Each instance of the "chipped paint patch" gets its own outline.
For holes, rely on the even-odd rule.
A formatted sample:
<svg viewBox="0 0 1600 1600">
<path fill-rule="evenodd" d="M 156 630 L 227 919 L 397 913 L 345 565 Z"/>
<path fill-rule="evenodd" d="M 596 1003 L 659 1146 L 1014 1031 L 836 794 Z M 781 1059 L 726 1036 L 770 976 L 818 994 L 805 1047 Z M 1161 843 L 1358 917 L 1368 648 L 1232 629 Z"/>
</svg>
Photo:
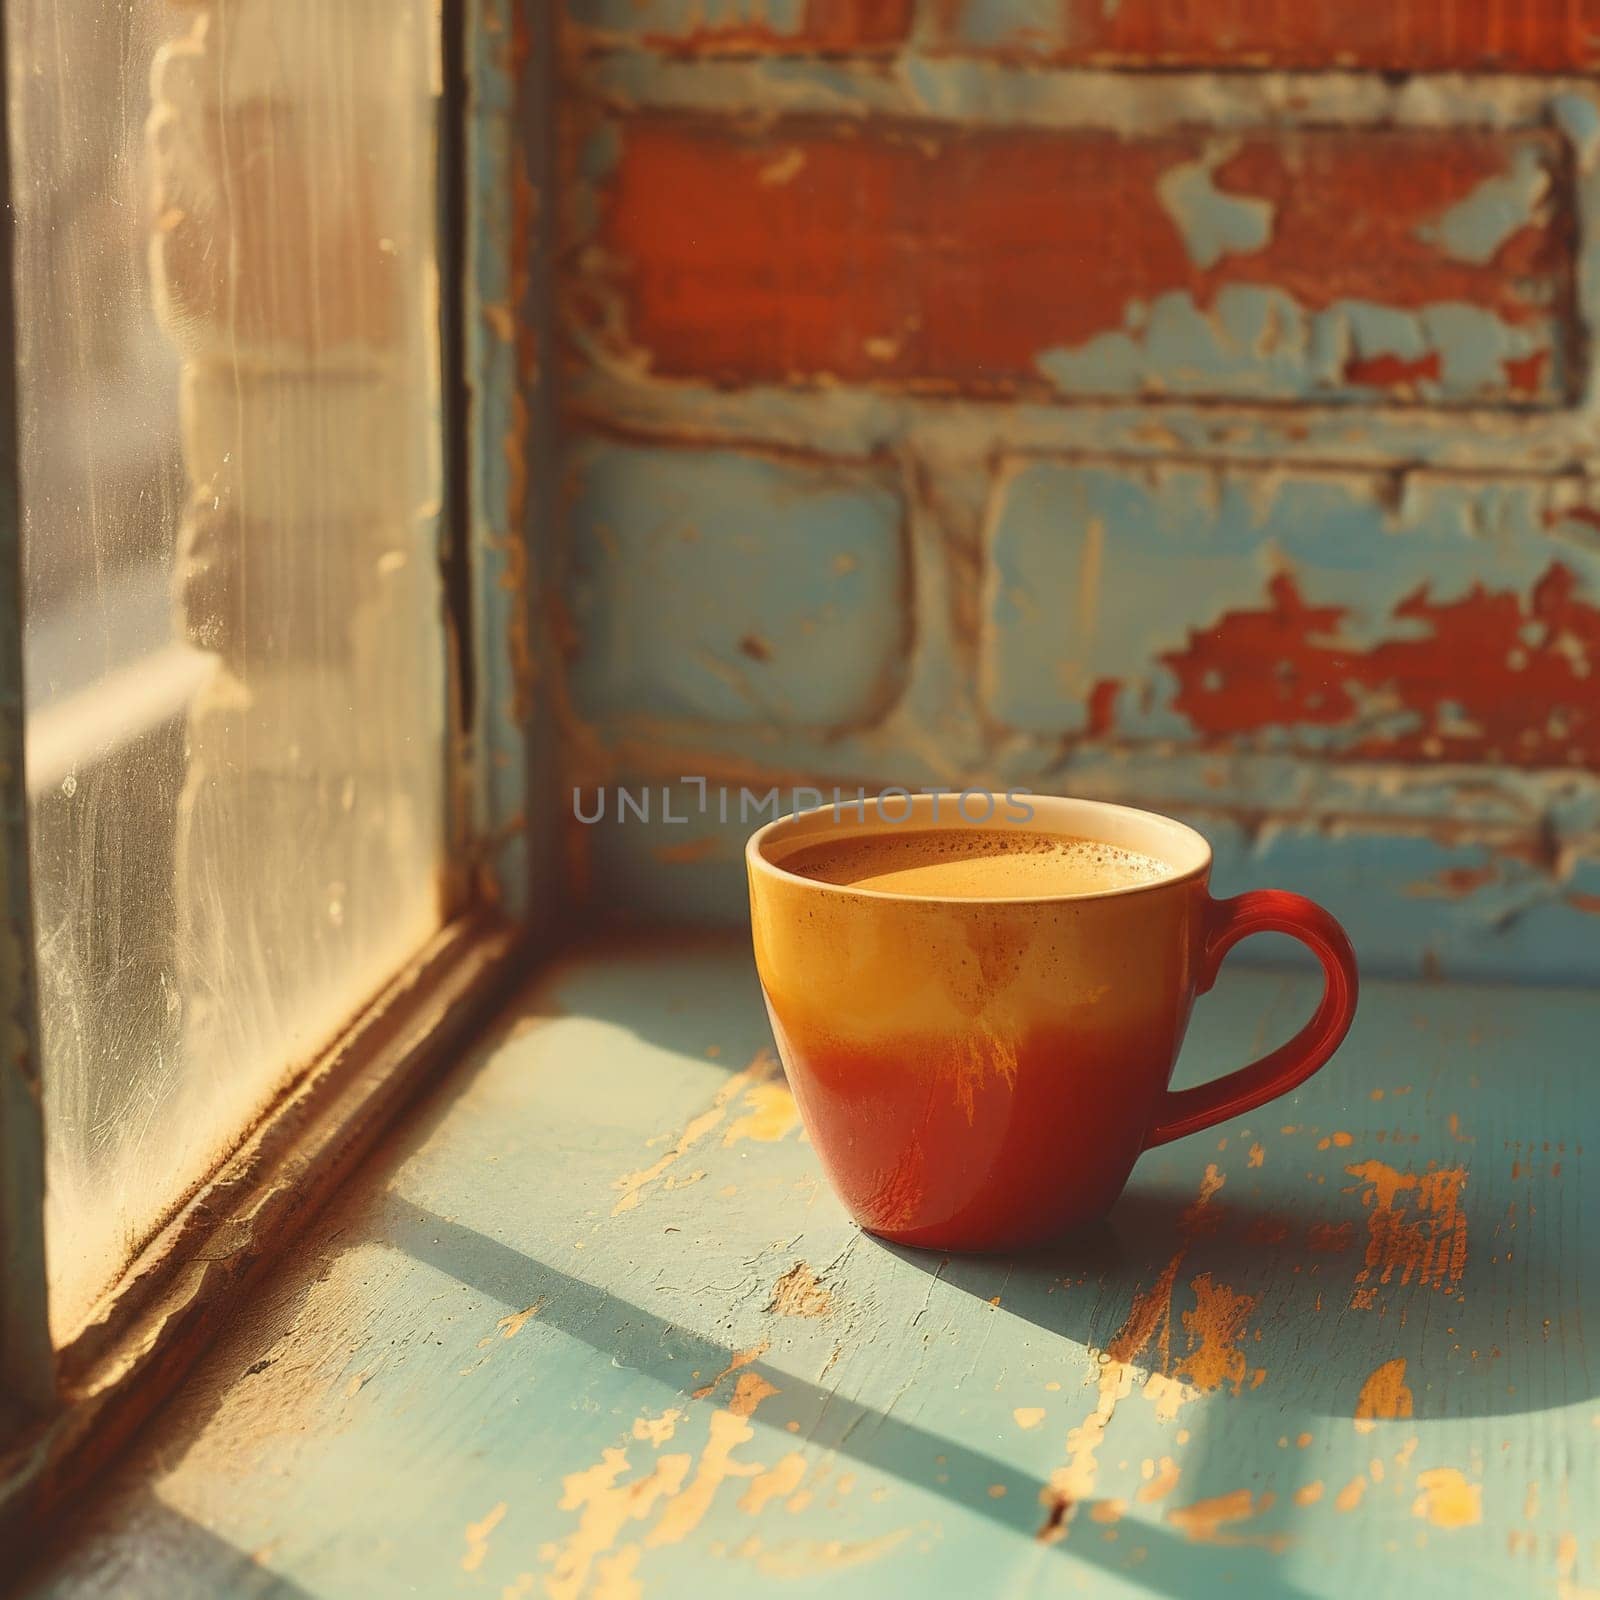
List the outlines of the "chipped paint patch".
<svg viewBox="0 0 1600 1600">
<path fill-rule="evenodd" d="M 755 1345 L 732 1353 L 728 1364 L 708 1382 L 693 1392 L 692 1398 L 698 1400 L 708 1398 L 724 1378 L 760 1359 L 770 1347 L 769 1341 L 762 1341 Z"/>
<path fill-rule="evenodd" d="M 629 1483 L 617 1482 L 630 1467 L 623 1449 L 606 1448 L 596 1466 L 564 1477 L 559 1510 L 581 1512 L 579 1525 L 566 1539 L 545 1544 L 539 1554 L 546 1564 L 545 1587 L 549 1600 L 580 1600 L 599 1561 L 607 1558 L 627 1523 L 647 1519 L 658 1502 L 678 1493 L 693 1459 L 686 1453 L 659 1457 L 647 1475 Z M 638 1550 L 638 1545 L 628 1545 L 623 1550 Z"/>
<path fill-rule="evenodd" d="M 1315 1504 L 1321 1500 L 1324 1490 L 1324 1486 L 1321 1480 L 1313 1480 L 1296 1489 L 1293 1498 L 1296 1505 L 1306 1507 Z"/>
<path fill-rule="evenodd" d="M 831 1291 L 820 1283 L 813 1271 L 804 1261 L 798 1261 L 777 1279 L 765 1310 L 769 1314 L 814 1318 L 829 1315 L 833 1304 Z"/>
<path fill-rule="evenodd" d="M 1464 759 L 1528 767 L 1586 765 L 1585 740 L 1600 737 L 1590 658 L 1600 659 L 1600 557 L 1576 535 L 1552 563 L 1552 528 L 1586 525 L 1552 485 L 1408 473 L 1401 481 L 1369 472 L 1164 463 L 1021 461 L 1000 480 L 988 550 L 995 572 L 984 617 L 981 684 L 991 713 L 1010 728 L 1047 737 L 1088 733 L 1085 688 L 1101 678 L 1122 684 L 1105 738 L 1190 740 L 1410 760 Z M 1057 627 L 1051 605 L 1019 605 L 1017 595 L 1080 595 L 1080 576 L 1096 525 L 1104 546 L 1093 631 Z"/>
<path fill-rule="evenodd" d="M 547 1298 L 541 1297 L 525 1309 L 505 1316 L 496 1323 L 496 1328 L 505 1340 L 513 1339 L 520 1333 L 528 1321 L 537 1316 L 547 1303 Z"/>
<path fill-rule="evenodd" d="M 1181 1408 L 1199 1397 L 1200 1389 L 1159 1372 L 1152 1372 L 1144 1385 L 1143 1396 L 1152 1404 L 1157 1421 L 1165 1423 L 1175 1420 Z"/>
<path fill-rule="evenodd" d="M 1397 1275 L 1402 1286 L 1416 1279 L 1421 1286 L 1453 1291 L 1465 1271 L 1468 1249 L 1466 1216 L 1458 1204 L 1467 1179 L 1466 1168 L 1430 1168 L 1425 1173 L 1404 1172 L 1374 1159 L 1346 1167 L 1347 1174 L 1360 1180 L 1362 1203 L 1368 1210 L 1368 1242 L 1364 1265 L 1355 1278 L 1358 1286 L 1375 1277 L 1386 1285 Z"/>
<path fill-rule="evenodd" d="M 1281 570 L 1267 581 L 1267 605 L 1227 612 L 1204 628 L 1190 628 L 1186 647 L 1160 656 L 1179 684 L 1171 706 L 1205 736 L 1231 737 L 1278 728 L 1345 728 L 1353 755 L 1600 768 L 1600 717 L 1588 679 L 1600 654 L 1600 608 L 1584 596 L 1577 572 L 1562 560 L 1549 563 L 1526 594 L 1476 584 L 1458 599 L 1437 599 L 1426 582 L 1391 605 L 1387 636 L 1363 648 L 1345 637 L 1351 608 L 1310 601 L 1293 573 Z M 1529 718 L 1529 705 L 1547 708 L 1545 717 Z"/>
<path fill-rule="evenodd" d="M 749 1514 L 759 1514 L 771 1500 L 784 1498 L 792 1494 L 800 1487 L 807 1470 L 805 1458 L 797 1452 L 791 1452 L 780 1459 L 772 1469 L 758 1473 L 753 1479 L 749 1488 L 739 1501 L 739 1508 Z"/>
<path fill-rule="evenodd" d="M 1030 1430 L 1039 1426 L 1044 1420 L 1046 1413 L 1043 1408 L 1033 1407 L 1014 1408 L 1012 1415 L 1017 1426 L 1025 1430 Z"/>
<path fill-rule="evenodd" d="M 1407 1363 L 1405 1358 L 1396 1358 L 1382 1364 L 1371 1373 L 1360 1390 L 1355 1411 L 1357 1431 L 1370 1432 L 1375 1425 L 1375 1419 L 1404 1419 L 1413 1416 L 1413 1394 L 1405 1382 Z"/>
<path fill-rule="evenodd" d="M 763 1047 L 746 1068 L 730 1077 L 719 1089 L 710 1106 L 677 1132 L 661 1136 L 671 1140 L 671 1146 L 665 1154 L 649 1167 L 624 1175 L 613 1182 L 612 1188 L 622 1191 L 610 1214 L 614 1217 L 636 1208 L 651 1189 L 701 1139 L 724 1121 L 729 1104 L 738 1096 L 765 1085 L 777 1069 L 777 1062 L 771 1051 Z"/>
<path fill-rule="evenodd" d="M 763 1401 L 779 1391 L 757 1373 L 743 1373 L 739 1378 L 727 1407 L 712 1413 L 709 1439 L 700 1456 L 693 1479 L 665 1503 L 659 1517 L 644 1541 L 647 1549 L 680 1542 L 703 1520 L 721 1483 L 729 1478 L 755 1477 L 763 1470 L 758 1464 L 734 1461 L 731 1453 L 755 1434 L 748 1420 Z"/>
<path fill-rule="evenodd" d="M 606 1447 L 596 1465 L 564 1478 L 559 1510 L 581 1512 L 578 1526 L 565 1539 L 544 1544 L 539 1555 L 546 1564 L 545 1587 L 552 1600 L 578 1600 L 579 1595 L 629 1592 L 643 1551 L 680 1542 L 700 1525 L 725 1480 L 755 1479 L 742 1504 L 755 1497 L 757 1510 L 798 1483 L 804 1467 L 797 1456 L 785 1457 L 770 1473 L 761 1463 L 736 1460 L 732 1452 L 754 1436 L 749 1417 L 778 1389 L 758 1373 L 741 1372 L 727 1405 L 710 1412 L 706 1440 L 697 1457 L 683 1451 L 658 1456 L 648 1474 L 621 1482 L 630 1469 L 626 1448 Z M 657 1449 L 672 1438 L 684 1413 L 673 1408 L 655 1419 L 644 1413 L 632 1423 L 632 1437 Z M 766 1345 L 737 1353 L 711 1383 L 695 1393 L 697 1399 L 707 1397 L 721 1380 L 760 1357 Z M 626 1525 L 656 1517 L 644 1538 L 618 1545 Z"/>
<path fill-rule="evenodd" d="M 1219 1219 L 1211 1203 L 1226 1181 L 1214 1163 L 1208 1163 L 1196 1198 L 1184 1210 L 1178 1226 L 1184 1242 L 1149 1290 L 1136 1292 L 1126 1320 L 1103 1352 L 1095 1353 L 1099 1368 L 1097 1400 L 1093 1412 L 1067 1435 L 1067 1463 L 1054 1471 L 1038 1497 L 1047 1514 L 1035 1537 L 1049 1544 L 1065 1538 L 1068 1519 L 1077 1503 L 1092 1496 L 1098 1469 L 1096 1454 L 1119 1401 L 1131 1392 L 1137 1379 L 1145 1377 L 1145 1394 L 1155 1405 L 1159 1419 L 1171 1420 L 1180 1404 L 1198 1392 L 1173 1380 L 1155 1385 L 1158 1370 L 1163 1377 L 1170 1362 L 1172 1288 L 1191 1241 L 1213 1231 Z M 1216 1342 L 1227 1316 L 1221 1300 L 1210 1302 L 1190 1331 L 1195 1353 Z M 1143 1374 L 1132 1364 L 1154 1341 L 1156 1358 L 1149 1373 Z M 1210 1371 L 1214 1356 L 1202 1357 L 1203 1370 Z M 1231 1370 L 1231 1359 L 1221 1356 Z"/>
<path fill-rule="evenodd" d="M 1436 245 L 1456 260 L 1482 265 L 1489 263 L 1509 240 L 1524 228 L 1538 225 L 1539 215 L 1550 195 L 1550 173 L 1535 150 L 1525 145 L 1513 151 L 1508 172 L 1483 179 L 1471 193 L 1444 212 L 1436 221 L 1419 225 L 1417 237 Z"/>
<path fill-rule="evenodd" d="M 1435 1468 L 1419 1472 L 1416 1479 L 1418 1492 L 1413 1504 L 1413 1515 L 1441 1528 L 1450 1529 L 1476 1525 L 1482 1520 L 1482 1489 L 1480 1485 L 1470 1483 L 1458 1468 Z"/>
<path fill-rule="evenodd" d="M 1159 1465 L 1153 1469 L 1148 1481 L 1138 1490 L 1137 1499 L 1142 1503 L 1155 1503 L 1170 1494 L 1180 1481 L 1181 1470 L 1170 1456 L 1162 1456 Z"/>
<path fill-rule="evenodd" d="M 476 1571 L 487 1556 L 490 1535 L 507 1514 L 507 1503 L 502 1501 L 496 1504 L 481 1521 L 468 1524 L 465 1531 L 467 1549 L 461 1560 L 461 1570 L 468 1573 Z"/>
<path fill-rule="evenodd" d="M 817 118 L 780 118 L 757 138 L 741 128 L 642 110 L 608 126 L 612 167 L 583 184 L 593 223 L 571 242 L 584 265 L 583 330 L 608 362 L 658 377 L 697 377 L 718 385 L 873 384 L 993 397 L 1040 391 L 1041 376 L 1064 393 L 1279 397 L 1360 393 L 1344 373 L 1345 356 L 1436 356 L 1440 391 L 1451 399 L 1505 395 L 1501 357 L 1559 347 L 1571 306 L 1560 234 L 1571 208 L 1551 205 L 1484 263 L 1464 260 L 1417 234 L 1519 159 L 1558 169 L 1562 146 L 1553 131 L 1335 127 L 1253 130 L 1220 147 L 1192 129 L 1143 135 L 1110 128 L 942 128 L 871 119 L 846 129 Z M 840 224 L 866 191 L 897 195 L 900 228 L 871 230 Z M 770 181 L 776 161 L 782 173 L 801 160 L 796 181 Z M 1071 202 L 1040 207 L 1039 195 L 1071 195 Z M 1073 294 L 1061 293 L 1063 264 L 1071 263 Z M 807 262 L 803 293 L 791 267 Z"/>
<path fill-rule="evenodd" d="M 1216 169 L 1238 151 L 1238 140 L 1213 142 L 1199 158 L 1170 167 L 1156 182 L 1156 196 L 1180 233 L 1192 263 L 1203 271 L 1214 267 L 1225 255 L 1253 253 L 1264 248 L 1271 239 L 1274 211 L 1271 201 L 1219 189 L 1215 179 Z"/>
<path fill-rule="evenodd" d="M 672 1439 L 676 1426 L 683 1414 L 680 1409 L 667 1409 L 657 1418 L 651 1418 L 646 1415 L 635 1419 L 632 1426 L 632 1435 L 636 1440 L 647 1441 L 657 1448 Z"/>
<path fill-rule="evenodd" d="M 742 1101 L 746 1111 L 729 1126 L 722 1140 L 723 1147 L 730 1147 L 745 1139 L 763 1143 L 774 1143 L 782 1140 L 799 1125 L 799 1113 L 791 1091 L 785 1081 L 758 1084 L 746 1090 Z"/>
<path fill-rule="evenodd" d="M 1274 1505 L 1276 1496 L 1270 1491 L 1255 1495 L 1247 1487 L 1167 1511 L 1166 1520 L 1192 1542 L 1226 1545 L 1258 1545 L 1277 1552 L 1287 1548 L 1289 1540 L 1287 1535 L 1245 1535 L 1232 1531 L 1232 1525 L 1263 1514 Z"/>
<path fill-rule="evenodd" d="M 1191 1280 L 1190 1286 L 1197 1298 L 1195 1310 L 1182 1312 L 1182 1321 L 1189 1338 L 1189 1353 L 1177 1364 L 1177 1376 L 1188 1378 L 1199 1390 L 1212 1391 L 1225 1382 L 1231 1382 L 1235 1394 L 1239 1393 L 1246 1376 L 1246 1363 L 1241 1344 L 1246 1334 L 1246 1321 L 1256 1305 L 1256 1297 L 1239 1293 L 1213 1281 L 1211 1273 L 1204 1273 Z"/>
<path fill-rule="evenodd" d="M 1369 1480 L 1364 1476 L 1359 1476 L 1346 1484 L 1339 1492 L 1335 1499 L 1335 1507 L 1343 1513 L 1354 1509 L 1362 1502 Z"/>
<path fill-rule="evenodd" d="M 1040 1501 L 1048 1514 L 1036 1537 L 1049 1543 L 1065 1535 L 1065 1518 L 1077 1504 L 1092 1497 L 1098 1471 L 1096 1454 L 1119 1401 L 1131 1392 L 1136 1370 L 1129 1364 L 1110 1357 L 1101 1368 L 1096 1406 L 1082 1424 L 1068 1431 L 1066 1464 L 1052 1472 L 1049 1482 L 1040 1490 Z"/>
</svg>

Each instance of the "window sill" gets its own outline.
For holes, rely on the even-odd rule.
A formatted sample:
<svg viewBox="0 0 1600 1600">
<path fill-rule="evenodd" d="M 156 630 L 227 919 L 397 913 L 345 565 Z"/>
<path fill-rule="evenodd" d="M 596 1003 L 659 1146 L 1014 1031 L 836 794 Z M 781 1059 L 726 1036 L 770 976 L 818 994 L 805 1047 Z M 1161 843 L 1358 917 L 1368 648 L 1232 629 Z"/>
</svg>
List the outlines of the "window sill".
<svg viewBox="0 0 1600 1600">
<path fill-rule="evenodd" d="M 1578 1138 L 1597 1122 L 1593 1051 L 1600 997 L 1573 992 L 1371 983 L 1345 1053 L 1292 1098 L 1146 1157 L 1108 1227 L 1092 1237 L 1023 1259 L 938 1259 L 861 1236 L 828 1194 L 769 1053 L 769 1034 L 742 947 L 672 938 L 570 957 L 529 987 L 468 1059 L 379 1149 L 215 1345 L 21 1592 L 28 1596 L 366 1595 L 381 1592 L 584 1595 L 635 1582 L 655 1593 L 747 1594 L 752 1580 L 788 1576 L 799 1593 L 993 1592 L 1038 1581 L 1038 1562 L 1066 1562 L 1089 1584 L 1190 1595 L 1230 1580 L 1252 1593 L 1341 1595 L 1364 1583 L 1400 1590 L 1593 1582 L 1579 1507 L 1596 1503 L 1592 1378 L 1581 1359 L 1579 1221 L 1600 1199 Z M 1231 970 L 1198 1017 L 1181 1075 L 1199 1080 L 1254 1052 L 1311 1006 L 1306 980 Z"/>
</svg>

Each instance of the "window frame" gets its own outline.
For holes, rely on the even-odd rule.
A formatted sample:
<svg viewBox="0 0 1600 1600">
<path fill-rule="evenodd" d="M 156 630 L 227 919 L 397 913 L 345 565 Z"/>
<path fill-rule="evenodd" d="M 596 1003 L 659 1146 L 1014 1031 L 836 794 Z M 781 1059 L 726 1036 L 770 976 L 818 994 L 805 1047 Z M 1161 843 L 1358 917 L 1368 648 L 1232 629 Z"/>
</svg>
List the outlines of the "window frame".
<svg viewBox="0 0 1600 1600">
<path fill-rule="evenodd" d="M 546 944 L 556 923 L 554 719 L 538 685 L 549 680 L 535 531 L 548 527 L 553 410 L 541 363 L 549 347 L 549 254 L 535 197 L 549 192 L 552 25 L 546 9 L 511 0 L 439 0 L 443 81 L 438 106 L 441 418 L 446 490 L 439 525 L 450 685 L 446 761 L 449 824 L 443 929 L 285 1090 L 221 1165 L 136 1254 L 82 1331 L 56 1350 L 49 1333 L 43 1226 L 44 1150 L 29 859 L 22 663 L 21 560 L 11 215 L 0 207 L 0 322 L 11 358 L 0 361 L 0 909 L 7 921 L 0 933 L 0 1547 L 15 1539 L 60 1497 L 83 1484 L 164 1397 L 247 1289 L 373 1143 L 384 1124 L 429 1073 L 444 1066 L 522 966 Z M 10 195 L 9 126 L 0 114 L 0 189 Z M 0 65 L 9 61 L 5 19 L 0 13 Z"/>
</svg>

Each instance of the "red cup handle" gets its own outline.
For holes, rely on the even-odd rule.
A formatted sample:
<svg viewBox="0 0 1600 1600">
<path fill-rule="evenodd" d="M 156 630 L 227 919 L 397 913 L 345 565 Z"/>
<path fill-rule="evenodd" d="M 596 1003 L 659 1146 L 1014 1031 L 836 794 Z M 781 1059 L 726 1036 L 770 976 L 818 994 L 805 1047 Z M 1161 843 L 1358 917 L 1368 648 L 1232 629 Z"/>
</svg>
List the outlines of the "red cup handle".
<svg viewBox="0 0 1600 1600">
<path fill-rule="evenodd" d="M 1307 898 L 1286 891 L 1260 890 L 1208 904 L 1197 994 L 1210 991 L 1226 953 L 1239 941 L 1256 933 L 1275 932 L 1295 936 L 1319 958 L 1324 972 L 1324 993 L 1313 1017 L 1291 1040 L 1255 1062 L 1210 1083 L 1164 1095 L 1144 1148 L 1154 1147 L 1195 1132 L 1255 1108 L 1298 1087 L 1330 1059 L 1348 1032 L 1357 1005 L 1358 975 L 1354 950 L 1342 927 L 1326 910 Z"/>
</svg>

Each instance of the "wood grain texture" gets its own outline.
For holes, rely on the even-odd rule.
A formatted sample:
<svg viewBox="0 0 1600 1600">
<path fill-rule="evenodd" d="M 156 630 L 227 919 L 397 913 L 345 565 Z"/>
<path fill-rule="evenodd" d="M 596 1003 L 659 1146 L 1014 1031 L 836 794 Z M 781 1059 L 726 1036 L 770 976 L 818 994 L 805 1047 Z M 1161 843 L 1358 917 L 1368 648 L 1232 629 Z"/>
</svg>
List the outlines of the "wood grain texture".
<svg viewBox="0 0 1600 1600">
<path fill-rule="evenodd" d="M 1029 1593 L 1322 1595 L 1483 1590 L 1576 1597 L 1594 1582 L 1597 1400 L 1581 1319 L 1595 1308 L 1580 1227 L 1594 1209 L 1593 995 L 1372 983 L 1348 1047 L 1292 1099 L 1146 1158 L 1106 1227 L 1026 1259 L 948 1259 L 888 1248 L 854 1230 L 826 1190 L 781 1078 L 743 949 L 682 939 L 562 963 L 525 993 L 488 1042 L 389 1146 L 210 1356 L 174 1407 L 21 1591 L 25 1596 L 436 1595 L 791 1594 Z M 1231 971 L 1199 1010 L 1179 1081 L 1212 1076 L 1291 1030 L 1311 1004 L 1309 980 Z"/>
</svg>

